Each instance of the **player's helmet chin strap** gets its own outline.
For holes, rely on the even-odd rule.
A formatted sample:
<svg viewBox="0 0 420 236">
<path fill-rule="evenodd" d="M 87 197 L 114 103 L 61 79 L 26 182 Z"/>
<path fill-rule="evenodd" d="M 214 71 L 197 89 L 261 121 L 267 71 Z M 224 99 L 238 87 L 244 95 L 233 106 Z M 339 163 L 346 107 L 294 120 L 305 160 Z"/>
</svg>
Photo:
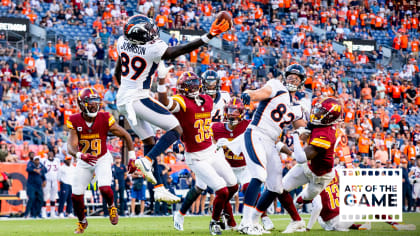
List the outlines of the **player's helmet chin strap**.
<svg viewBox="0 0 420 236">
<path fill-rule="evenodd" d="M 239 124 L 239 120 L 238 120 L 234 118 L 229 118 L 229 123 L 231 126 L 235 126 Z"/>
</svg>

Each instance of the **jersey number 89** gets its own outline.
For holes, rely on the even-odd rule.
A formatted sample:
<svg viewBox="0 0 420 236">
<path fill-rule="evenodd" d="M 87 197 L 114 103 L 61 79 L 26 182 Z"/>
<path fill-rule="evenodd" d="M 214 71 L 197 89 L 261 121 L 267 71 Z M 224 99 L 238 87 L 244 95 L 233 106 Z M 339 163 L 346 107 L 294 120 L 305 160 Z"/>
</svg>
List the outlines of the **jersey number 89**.
<svg viewBox="0 0 420 236">
<path fill-rule="evenodd" d="M 127 76 L 130 72 L 130 68 L 135 71 L 135 74 L 131 76 L 130 80 L 137 80 L 138 77 L 142 74 L 145 69 L 147 65 L 147 62 L 142 58 L 137 56 L 132 58 L 130 63 L 130 57 L 125 53 L 121 53 L 121 73 L 123 77 Z"/>
</svg>

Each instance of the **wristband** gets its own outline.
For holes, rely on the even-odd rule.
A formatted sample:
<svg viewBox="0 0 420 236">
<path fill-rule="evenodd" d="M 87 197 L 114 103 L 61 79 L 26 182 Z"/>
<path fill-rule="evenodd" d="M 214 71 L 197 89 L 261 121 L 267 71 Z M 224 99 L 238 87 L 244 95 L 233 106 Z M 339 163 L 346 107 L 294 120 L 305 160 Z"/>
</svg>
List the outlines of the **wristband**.
<svg viewBox="0 0 420 236">
<path fill-rule="evenodd" d="M 208 38 L 207 34 L 205 34 L 201 36 L 201 40 L 205 43 L 207 44 L 207 43 L 212 39 Z"/>
<path fill-rule="evenodd" d="M 82 155 L 82 153 L 81 152 L 77 152 L 76 154 L 76 158 L 80 160 Z"/>
<path fill-rule="evenodd" d="M 128 152 L 128 156 L 131 161 L 131 159 L 135 160 L 136 158 L 135 151 L 133 150 Z"/>
<path fill-rule="evenodd" d="M 167 91 L 166 85 L 160 85 L 160 83 L 157 87 L 157 92 L 162 93 L 168 92 Z"/>
</svg>

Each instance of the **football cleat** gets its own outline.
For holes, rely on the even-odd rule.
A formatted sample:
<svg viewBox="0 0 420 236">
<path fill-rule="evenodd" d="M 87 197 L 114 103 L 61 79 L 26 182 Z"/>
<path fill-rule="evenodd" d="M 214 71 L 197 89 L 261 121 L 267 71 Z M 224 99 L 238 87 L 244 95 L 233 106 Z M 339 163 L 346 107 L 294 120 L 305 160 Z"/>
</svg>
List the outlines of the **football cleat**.
<svg viewBox="0 0 420 236">
<path fill-rule="evenodd" d="M 118 211 L 116 207 L 114 206 L 108 208 L 109 214 L 109 218 L 112 225 L 114 225 L 118 224 L 118 219 L 119 219 L 118 215 Z"/>
<path fill-rule="evenodd" d="M 220 235 L 222 234 L 222 230 L 220 224 L 220 222 L 212 220 L 211 221 L 209 226 L 209 230 L 212 236 L 213 235 Z"/>
<path fill-rule="evenodd" d="M 238 232 L 242 233 L 240 234 L 255 235 L 261 235 L 263 234 L 258 227 L 253 226 L 255 225 L 249 224 L 243 224 L 242 221 L 238 228 Z"/>
<path fill-rule="evenodd" d="M 141 171 L 144 175 L 147 181 L 153 184 L 155 184 L 157 183 L 156 179 L 153 174 L 152 169 L 152 165 L 153 163 L 148 159 L 144 157 L 140 158 L 135 161 L 135 166 L 141 170 Z"/>
<path fill-rule="evenodd" d="M 73 232 L 76 234 L 80 234 L 84 233 L 84 231 L 88 226 L 88 222 L 85 218 L 85 223 L 79 222 L 77 222 L 77 227 L 75 231 Z"/>
<path fill-rule="evenodd" d="M 400 231 L 412 231 L 416 230 L 416 225 L 412 224 L 396 224 L 392 226 L 395 230 Z"/>
<path fill-rule="evenodd" d="M 162 186 L 160 186 L 154 188 L 154 193 L 155 201 L 163 201 L 169 204 L 172 204 L 177 203 L 181 201 L 181 199 L 167 190 L 167 189 Z"/>
<path fill-rule="evenodd" d="M 273 228 L 274 230 L 274 225 L 270 218 L 267 216 L 265 216 L 261 218 L 262 224 L 263 224 L 263 228 L 268 231 L 272 230 Z"/>
<path fill-rule="evenodd" d="M 359 226 L 358 230 L 370 230 L 371 228 L 371 222 L 365 222 L 367 223 L 360 225 L 362 226 Z"/>
<path fill-rule="evenodd" d="M 306 230 L 306 226 L 305 221 L 301 220 L 302 221 L 292 221 L 282 233 L 288 233 L 301 232 L 305 232 Z"/>
<path fill-rule="evenodd" d="M 174 224 L 174 228 L 179 231 L 183 231 L 184 217 L 179 211 L 176 211 L 173 217 Z"/>
</svg>

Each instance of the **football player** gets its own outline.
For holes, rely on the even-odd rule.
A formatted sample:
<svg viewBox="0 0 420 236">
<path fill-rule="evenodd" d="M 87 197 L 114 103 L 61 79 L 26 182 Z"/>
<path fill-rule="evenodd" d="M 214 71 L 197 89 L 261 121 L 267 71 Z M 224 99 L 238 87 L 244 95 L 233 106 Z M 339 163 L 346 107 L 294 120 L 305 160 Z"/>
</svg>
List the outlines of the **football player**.
<svg viewBox="0 0 420 236">
<path fill-rule="evenodd" d="M 56 197 L 58 192 L 58 174 L 59 168 L 61 164 L 59 159 L 54 157 L 54 153 L 51 151 L 47 153 L 48 157 L 48 158 L 43 160 L 42 164 L 46 167 L 47 171 L 46 176 L 46 184 L 44 188 L 43 186 L 44 199 L 43 208 L 42 206 L 41 214 L 42 218 L 47 218 L 46 202 L 49 200 L 50 202 L 50 217 L 53 218 L 57 218 L 57 216 L 55 210 Z"/>
<path fill-rule="evenodd" d="M 412 167 L 411 167 L 409 175 L 411 184 L 413 185 L 413 199 L 415 199 L 416 203 L 416 208 L 415 206 L 416 212 L 420 212 L 420 156 L 417 156 L 416 163 L 417 161 L 417 165 Z"/>
<path fill-rule="evenodd" d="M 213 136 L 218 146 L 222 146 L 225 154 L 226 159 L 230 165 L 238 180 L 238 183 L 242 185 L 242 192 L 245 193 L 250 181 L 251 177 L 247 168 L 243 153 L 236 154 L 229 149 L 227 143 L 232 140 L 243 134 L 251 121 L 244 119 L 245 112 L 245 108 L 242 102 L 239 98 L 233 98 L 224 108 L 224 122 L 212 123 Z M 223 215 L 226 229 L 237 227 L 234 219 L 231 207 L 226 207 Z M 261 217 L 262 222 L 265 230 L 270 230 L 275 227 L 269 217 L 264 213 Z"/>
<path fill-rule="evenodd" d="M 72 200 L 75 213 L 78 219 L 77 228 L 74 233 L 79 234 L 84 232 L 88 225 L 85 215 L 84 192 L 91 181 L 94 173 L 98 180 L 99 189 L 104 200 L 108 206 L 110 223 L 114 225 L 118 223 L 118 216 L 117 209 L 114 204 L 114 199 L 113 192 L 111 188 L 112 176 L 112 172 L 111 167 L 113 162 L 113 158 L 107 148 L 106 142 L 108 130 L 114 135 L 122 138 L 126 141 L 128 150 L 128 155 L 130 159 L 136 159 L 133 143 L 131 137 L 128 132 L 116 123 L 114 118 L 109 112 L 99 112 L 101 104 L 101 99 L 97 91 L 92 88 L 84 88 L 78 94 L 77 101 L 81 112 L 70 116 L 66 126 L 69 128 L 69 137 L 67 147 L 69 154 L 77 158 L 77 163 L 72 183 Z"/>
<path fill-rule="evenodd" d="M 260 102 L 254 114 L 251 124 L 244 133 L 244 142 L 242 142 L 242 150 L 246 158 L 247 165 L 252 177 L 245 195 L 244 204 L 243 217 L 238 230 L 244 234 L 260 235 L 265 231 L 258 222 L 261 215 L 255 208 L 256 204 L 259 211 L 264 212 L 277 196 L 294 220 L 291 224 L 292 229 L 305 229 L 305 223 L 299 216 L 293 205 L 293 200 L 287 192 L 283 194 L 282 177 L 282 164 L 278 154 L 278 150 L 283 150 L 282 146 L 276 149 L 276 142 L 285 127 L 292 124 L 295 128 L 300 130 L 305 128 L 306 123 L 301 105 L 294 105 L 291 97 L 289 91 L 295 91 L 304 84 L 306 77 L 306 71 L 300 64 L 295 64 L 287 67 L 285 73 L 285 78 L 284 85 L 280 80 L 274 79 L 269 80 L 264 87 L 253 91 L 247 90 L 242 95 L 242 100 L 245 105 L 249 104 L 251 100 Z M 266 191 L 257 202 L 257 198 L 261 185 L 266 181 Z"/>
<path fill-rule="evenodd" d="M 211 97 L 213 101 L 213 108 L 211 112 L 212 122 L 219 122 L 223 118 L 224 112 L 224 106 L 231 100 L 230 95 L 226 92 L 220 90 L 220 79 L 216 71 L 210 70 L 206 70 L 202 75 L 203 92 Z M 175 229 L 179 230 L 183 230 L 183 215 L 185 215 L 195 200 L 202 194 L 207 194 L 206 188 L 208 189 L 207 185 L 196 175 L 196 184 L 191 188 L 187 194 L 188 197 L 184 200 L 182 205 L 180 211 L 175 213 L 174 218 L 174 225 Z M 212 199 L 212 194 L 210 191 L 210 199 Z"/>
<path fill-rule="evenodd" d="M 211 113 L 212 117 L 212 122 L 221 122 L 224 117 L 224 110 L 226 104 L 228 104 L 231 99 L 230 94 L 225 91 L 220 91 L 220 78 L 215 70 L 207 70 L 201 75 L 203 86 L 203 92 L 208 95 L 212 97 L 214 105 L 213 104 L 213 109 Z"/>
<path fill-rule="evenodd" d="M 135 161 L 135 165 L 141 170 L 147 180 L 155 185 L 155 199 L 172 203 L 180 201 L 180 198 L 172 194 L 166 189 L 163 186 L 161 177 L 157 167 L 156 157 L 166 150 L 173 143 L 178 140 L 182 133 L 182 129 L 176 118 L 161 104 L 149 95 L 152 79 L 160 61 L 167 59 L 174 59 L 180 55 L 188 53 L 209 42 L 214 37 L 228 30 L 231 24 L 225 20 L 219 22 L 215 21 L 212 25 L 209 33 L 205 34 L 201 38 L 180 46 L 169 47 L 163 40 L 159 39 L 159 29 L 153 22 L 153 20 L 143 15 L 135 15 L 130 18 L 124 27 L 124 35 L 119 38 L 117 44 L 118 58 L 114 74 L 116 79 L 120 85 L 117 95 L 117 104 L 119 112 L 126 117 L 130 125 L 135 132 L 143 141 L 145 156 Z M 167 131 L 155 145 L 154 134 L 151 124 Z M 131 160 L 129 164 L 129 171 L 133 172 L 135 169 L 133 164 L 134 160 Z"/>
<path fill-rule="evenodd" d="M 238 190 L 237 180 L 233 172 L 225 158 L 222 150 L 218 150 L 212 140 L 211 119 L 211 112 L 213 108 L 213 99 L 208 95 L 199 93 L 202 86 L 201 80 L 194 72 L 185 72 L 181 74 L 177 82 L 177 89 L 178 95 L 168 98 L 164 81 L 166 74 L 164 66 L 162 62 L 160 67 L 164 69 L 158 69 L 160 91 L 159 94 L 159 101 L 167 107 L 179 120 L 184 131 L 182 138 L 185 145 L 185 161 L 198 178 L 202 180 L 204 184 L 214 190 L 216 195 L 213 206 L 212 219 L 209 226 L 210 233 L 213 235 L 221 235 L 221 228 L 220 217 L 223 210 L 229 202 L 232 197 Z M 180 213 L 176 215 L 182 218 L 180 229 L 182 231 L 183 217 Z M 186 198 L 192 198 L 188 194 Z"/>
<path fill-rule="evenodd" d="M 335 169 L 335 176 L 332 180 L 320 194 L 315 197 L 312 201 L 313 206 L 310 219 L 307 226 L 307 231 L 309 231 L 317 220 L 323 229 L 329 231 L 348 231 L 349 229 L 362 230 L 370 230 L 371 226 L 370 222 L 363 224 L 355 224 L 352 222 L 339 222 L 339 176 L 337 171 Z M 385 222 L 391 225 L 396 230 L 416 230 L 416 226 L 413 224 L 400 224 L 396 222 Z"/>
</svg>

